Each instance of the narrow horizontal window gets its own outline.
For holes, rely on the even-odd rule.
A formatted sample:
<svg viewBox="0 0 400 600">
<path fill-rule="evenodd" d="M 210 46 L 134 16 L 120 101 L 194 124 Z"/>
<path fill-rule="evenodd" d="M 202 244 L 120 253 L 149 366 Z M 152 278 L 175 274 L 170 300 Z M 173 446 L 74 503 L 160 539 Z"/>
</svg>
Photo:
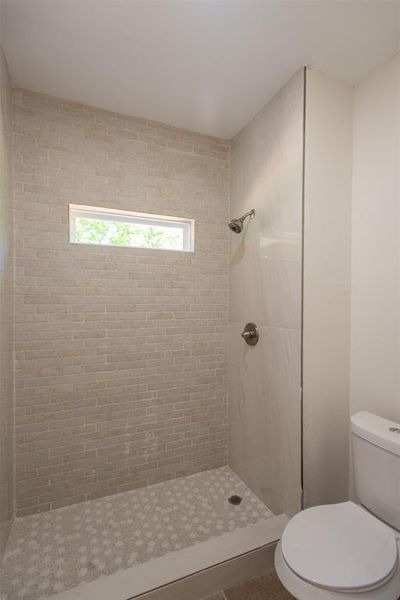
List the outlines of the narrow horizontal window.
<svg viewBox="0 0 400 600">
<path fill-rule="evenodd" d="M 70 242 L 75 243 L 138 248 L 169 250 L 190 252 L 194 250 L 194 220 L 168 216 L 163 216 L 112 209 L 107 209 L 69 204 Z"/>
</svg>

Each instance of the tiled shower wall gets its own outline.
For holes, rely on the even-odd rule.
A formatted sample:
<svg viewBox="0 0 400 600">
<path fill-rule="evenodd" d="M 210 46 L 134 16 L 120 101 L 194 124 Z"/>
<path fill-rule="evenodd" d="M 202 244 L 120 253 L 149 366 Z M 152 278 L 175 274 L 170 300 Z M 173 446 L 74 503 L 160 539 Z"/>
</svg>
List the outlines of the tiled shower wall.
<svg viewBox="0 0 400 600">
<path fill-rule="evenodd" d="M 41 511 L 223 465 L 227 463 L 226 347 L 227 343 L 228 263 L 229 144 L 224 141 L 16 89 L 13 95 L 15 165 L 16 337 L 16 419 L 17 509 L 19 515 Z M 68 242 L 68 203 L 82 204 L 194 218 L 196 222 L 196 253 L 187 253 L 75 245 Z"/>
<path fill-rule="evenodd" d="M 232 140 L 231 183 L 232 214 L 241 214 L 254 207 L 256 211 L 255 218 L 248 222 L 241 236 L 232 236 L 230 271 L 230 372 L 229 383 L 230 405 L 230 465 L 275 514 L 284 513 L 291 516 L 300 509 L 301 497 L 301 336 L 303 150 L 304 72 L 300 70 Z M 258 344 L 252 348 L 243 343 L 240 333 L 248 321 L 256 323 L 260 336 Z"/>
<path fill-rule="evenodd" d="M 13 443 L 13 292 L 12 220 L 11 126 L 11 92 L 7 67 L 3 54 L 0 48 L 0 562 L 7 539 L 14 508 L 14 466 Z"/>
</svg>

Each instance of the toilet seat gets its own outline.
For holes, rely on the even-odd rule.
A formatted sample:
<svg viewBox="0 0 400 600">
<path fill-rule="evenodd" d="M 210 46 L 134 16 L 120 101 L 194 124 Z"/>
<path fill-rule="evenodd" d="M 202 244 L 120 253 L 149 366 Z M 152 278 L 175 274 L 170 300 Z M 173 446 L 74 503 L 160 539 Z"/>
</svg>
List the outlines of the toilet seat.
<svg viewBox="0 0 400 600">
<path fill-rule="evenodd" d="M 355 591 L 336 591 L 322 588 L 307 582 L 294 573 L 288 566 L 283 557 L 281 549 L 281 541 L 279 541 L 275 553 L 275 568 L 280 580 L 284 586 L 293 596 L 297 600 L 398 600 L 400 596 L 400 569 L 396 570 L 392 577 L 388 578 L 388 582 L 384 582 L 379 586 L 371 590 Z"/>
<path fill-rule="evenodd" d="M 320 506 L 304 510 L 293 517 L 283 533 L 280 545 L 283 559 L 294 574 L 314 586 L 337 592 L 348 592 L 357 593 L 361 591 L 375 589 L 390 579 L 398 568 L 398 555 L 396 539 L 393 530 L 352 502 L 347 502 L 339 504 Z"/>
</svg>

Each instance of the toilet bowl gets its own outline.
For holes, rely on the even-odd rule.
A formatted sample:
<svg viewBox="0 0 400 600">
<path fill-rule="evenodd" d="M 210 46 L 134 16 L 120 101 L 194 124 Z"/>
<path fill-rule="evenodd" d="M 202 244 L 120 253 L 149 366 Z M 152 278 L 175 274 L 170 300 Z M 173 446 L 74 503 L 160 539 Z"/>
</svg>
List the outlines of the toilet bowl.
<svg viewBox="0 0 400 600">
<path fill-rule="evenodd" d="M 305 510 L 294 517 L 288 524 L 276 549 L 275 556 L 275 567 L 279 578 L 288 591 L 298 600 L 345 600 L 356 599 L 397 600 L 400 596 L 399 539 L 399 534 L 351 501 L 340 504 L 321 506 Z"/>
<path fill-rule="evenodd" d="M 297 600 L 400 600 L 400 425 L 363 411 L 351 417 L 351 426 L 355 489 L 360 505 L 350 501 L 336 504 L 312 507 L 296 514 L 287 524 L 275 553 L 275 566 L 278 576 L 285 587 Z"/>
</svg>

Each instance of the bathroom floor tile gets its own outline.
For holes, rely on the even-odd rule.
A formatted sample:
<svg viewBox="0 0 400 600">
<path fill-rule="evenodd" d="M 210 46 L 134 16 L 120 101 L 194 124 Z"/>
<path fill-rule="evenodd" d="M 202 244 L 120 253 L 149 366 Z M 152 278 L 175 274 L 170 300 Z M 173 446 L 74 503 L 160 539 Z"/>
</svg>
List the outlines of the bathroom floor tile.
<svg viewBox="0 0 400 600">
<path fill-rule="evenodd" d="M 247 487 L 228 466 L 201 473 L 47 512 L 17 519 L 13 526 L 2 566 L 2 592 L 8 600 L 38 600 L 120 570 L 195 544 L 228 532 L 263 520 L 271 516 L 271 512 Z M 232 494 L 243 497 L 243 502 L 236 506 L 229 503 L 228 499 Z"/>
<path fill-rule="evenodd" d="M 226 600 L 294 600 L 294 598 L 281 584 L 275 572 L 264 576 L 252 579 L 224 591 Z"/>
</svg>

